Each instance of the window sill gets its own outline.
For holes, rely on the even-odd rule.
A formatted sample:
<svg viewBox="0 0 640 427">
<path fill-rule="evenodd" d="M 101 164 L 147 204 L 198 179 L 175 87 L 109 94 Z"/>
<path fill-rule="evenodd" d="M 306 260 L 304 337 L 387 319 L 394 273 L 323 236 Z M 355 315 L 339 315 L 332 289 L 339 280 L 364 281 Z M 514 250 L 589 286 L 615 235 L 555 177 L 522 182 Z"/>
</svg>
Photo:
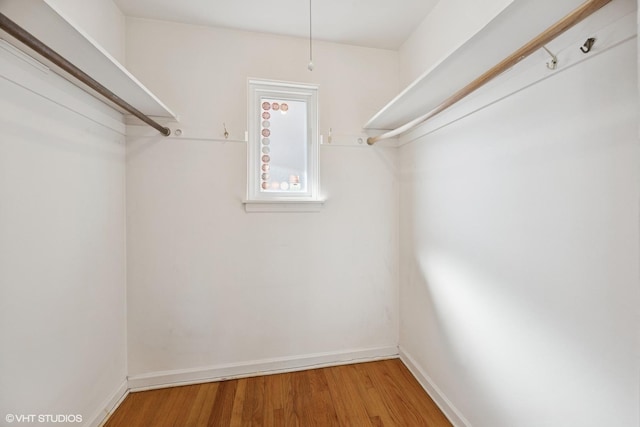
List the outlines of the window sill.
<svg viewBox="0 0 640 427">
<path fill-rule="evenodd" d="M 320 212 L 324 205 L 325 200 L 244 200 L 243 203 L 245 206 L 245 211 L 249 213 L 258 212 Z"/>
</svg>

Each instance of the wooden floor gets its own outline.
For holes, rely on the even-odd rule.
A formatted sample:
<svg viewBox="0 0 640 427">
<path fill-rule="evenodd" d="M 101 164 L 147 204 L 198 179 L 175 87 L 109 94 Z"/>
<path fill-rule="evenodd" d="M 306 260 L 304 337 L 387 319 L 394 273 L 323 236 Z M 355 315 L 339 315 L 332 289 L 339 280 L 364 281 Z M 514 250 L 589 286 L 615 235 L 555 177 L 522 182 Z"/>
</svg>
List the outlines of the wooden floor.
<svg viewBox="0 0 640 427">
<path fill-rule="evenodd" d="M 400 426 L 404 427 L 423 426 L 452 426 L 399 359 L 389 360 L 257 377 L 131 393 L 110 418 L 105 427 L 168 426 L 351 426 L 357 427 L 374 426 Z"/>
</svg>

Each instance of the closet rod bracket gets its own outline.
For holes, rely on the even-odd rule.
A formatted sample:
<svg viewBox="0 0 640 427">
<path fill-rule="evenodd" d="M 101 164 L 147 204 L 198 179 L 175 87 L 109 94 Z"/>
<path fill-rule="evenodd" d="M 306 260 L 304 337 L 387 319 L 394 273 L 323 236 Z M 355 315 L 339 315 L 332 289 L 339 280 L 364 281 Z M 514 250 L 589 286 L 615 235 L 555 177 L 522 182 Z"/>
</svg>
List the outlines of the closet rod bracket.
<svg viewBox="0 0 640 427">
<path fill-rule="evenodd" d="M 556 70 L 558 65 L 558 60 L 557 56 L 552 53 L 547 47 L 543 45 L 542 47 L 551 57 L 551 61 L 547 62 L 547 68 L 551 70 Z"/>
</svg>

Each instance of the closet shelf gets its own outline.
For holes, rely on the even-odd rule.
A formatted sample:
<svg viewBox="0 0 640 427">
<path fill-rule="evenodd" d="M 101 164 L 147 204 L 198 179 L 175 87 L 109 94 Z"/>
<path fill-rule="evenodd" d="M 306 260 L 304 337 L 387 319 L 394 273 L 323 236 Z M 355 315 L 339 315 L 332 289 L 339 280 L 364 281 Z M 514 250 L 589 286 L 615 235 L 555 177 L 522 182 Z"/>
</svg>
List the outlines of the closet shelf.
<svg viewBox="0 0 640 427">
<path fill-rule="evenodd" d="M 499 14 L 471 38 L 425 72 L 373 116 L 363 127 L 367 130 L 388 130 L 395 129 L 411 121 L 432 111 L 457 91 L 470 83 L 556 22 L 583 4 L 585 0 L 576 0 L 557 2 L 546 2 L 543 8 L 538 0 L 514 0 Z M 588 31 L 592 25 L 587 20 L 575 25 L 583 31 Z M 558 40 L 565 36 L 561 35 L 547 46 L 552 50 Z M 596 13 L 600 13 L 611 6 L 610 4 Z"/>
<path fill-rule="evenodd" d="M 3 0 L 0 4 L 0 12 L 6 16 L 115 94 L 147 116 L 176 119 L 176 115 L 101 46 L 63 14 L 48 0 Z M 90 92 L 96 94 L 92 90 L 56 67 L 1 30 L 0 37 L 47 65 L 73 83 Z M 121 111 L 117 106 L 101 97 L 99 98 L 113 107 Z"/>
</svg>

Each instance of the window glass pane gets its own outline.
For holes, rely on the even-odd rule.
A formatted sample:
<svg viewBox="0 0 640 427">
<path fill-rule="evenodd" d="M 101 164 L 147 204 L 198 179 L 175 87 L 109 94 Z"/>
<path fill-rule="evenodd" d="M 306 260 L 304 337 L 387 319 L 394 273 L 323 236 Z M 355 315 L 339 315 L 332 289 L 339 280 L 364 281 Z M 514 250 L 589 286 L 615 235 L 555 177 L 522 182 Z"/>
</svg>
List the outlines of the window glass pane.
<svg viewBox="0 0 640 427">
<path fill-rule="evenodd" d="M 260 192 L 307 192 L 307 186 L 308 142 L 307 127 L 307 105 L 305 101 L 280 99 L 261 97 L 260 102 L 261 106 L 259 119 L 260 127 L 260 157 L 261 157 L 259 174 L 261 178 Z"/>
</svg>

